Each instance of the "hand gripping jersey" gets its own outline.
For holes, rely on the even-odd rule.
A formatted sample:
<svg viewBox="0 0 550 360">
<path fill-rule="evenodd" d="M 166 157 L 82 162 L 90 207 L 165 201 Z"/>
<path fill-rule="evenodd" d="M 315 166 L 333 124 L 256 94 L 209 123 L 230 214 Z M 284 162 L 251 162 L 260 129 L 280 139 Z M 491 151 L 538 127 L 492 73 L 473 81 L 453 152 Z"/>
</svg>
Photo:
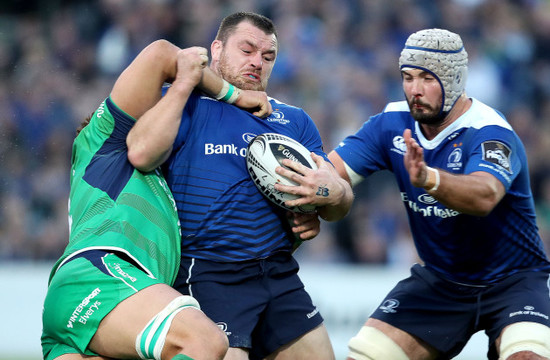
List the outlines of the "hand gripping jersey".
<svg viewBox="0 0 550 360">
<path fill-rule="evenodd" d="M 175 197 L 182 230 L 182 256 L 216 261 L 231 262 L 264 258 L 278 252 L 291 252 L 294 237 L 289 228 L 285 210 L 276 207 L 259 192 L 249 175 L 246 166 L 246 149 L 248 144 L 256 135 L 267 132 L 284 134 L 298 141 L 311 151 L 326 157 L 322 150 L 322 142 L 318 131 L 310 117 L 301 109 L 270 99 L 273 112 L 268 118 L 259 118 L 237 107 L 194 92 L 190 97 L 184 110 L 180 127 L 171 156 L 164 169 L 167 181 Z"/>
<path fill-rule="evenodd" d="M 77 254 L 90 249 L 101 249 L 121 252 L 129 256 L 131 260 L 150 276 L 170 285 L 175 279 L 180 264 L 180 232 L 174 200 L 162 175 L 159 170 L 148 173 L 143 173 L 135 169 L 127 159 L 126 136 L 136 120 L 125 114 L 108 97 L 95 112 L 90 122 L 75 139 L 73 146 L 69 206 L 70 241 L 63 255 L 57 262 L 52 271 L 52 276 L 61 264 Z"/>
<path fill-rule="evenodd" d="M 550 268 L 537 228 L 533 201 L 529 181 L 528 167 L 525 150 L 520 140 L 500 113 L 474 99 L 471 108 L 433 140 L 426 140 L 417 123 L 410 115 L 406 101 L 388 104 L 383 112 L 369 119 L 356 134 L 349 136 L 335 150 L 352 170 L 364 177 L 376 171 L 387 169 L 394 173 L 409 220 L 412 234 L 418 252 L 425 265 L 453 281 L 471 284 L 481 284 L 490 283 L 521 270 Z M 415 140 L 423 147 L 426 164 L 456 174 L 467 174 L 477 171 L 487 172 L 498 178 L 506 188 L 507 194 L 487 217 L 479 217 L 462 214 L 439 203 L 423 189 L 411 185 L 403 160 L 406 149 L 402 135 L 406 128 L 412 129 Z"/>
</svg>

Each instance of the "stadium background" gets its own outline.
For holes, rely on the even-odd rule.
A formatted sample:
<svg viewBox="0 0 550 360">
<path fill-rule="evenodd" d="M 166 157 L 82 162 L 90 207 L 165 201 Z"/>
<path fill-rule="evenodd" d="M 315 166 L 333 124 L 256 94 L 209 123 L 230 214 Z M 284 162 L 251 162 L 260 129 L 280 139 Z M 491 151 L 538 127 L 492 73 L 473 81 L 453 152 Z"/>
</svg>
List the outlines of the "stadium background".
<svg viewBox="0 0 550 360">
<path fill-rule="evenodd" d="M 76 127 L 105 97 L 118 74 L 141 49 L 155 39 L 165 38 L 183 47 L 198 45 L 209 48 L 221 18 L 234 11 L 247 10 L 263 13 L 273 19 L 279 30 L 280 52 L 268 89 L 270 96 L 305 109 L 318 124 L 327 153 L 346 135 L 353 132 L 371 115 L 381 111 L 386 102 L 403 98 L 397 62 L 399 53 L 408 35 L 421 28 L 442 27 L 461 34 L 470 59 L 467 93 L 502 111 L 526 144 L 539 223 L 546 247 L 550 248 L 550 1 L 546 0 L 217 0 L 17 0 L 1 2 L 0 9 L 0 284 L 0 317 L 7 320 L 0 325 L 0 359 L 14 360 L 15 353 L 39 359 L 40 310 L 49 268 L 62 251 L 67 241 L 68 227 L 66 217 L 70 152 Z M 297 251 L 306 280 L 328 322 L 335 323 L 331 335 L 345 337 L 341 325 L 356 331 L 385 290 L 417 260 L 400 198 L 390 174 L 381 172 L 357 188 L 357 200 L 349 217 L 335 224 L 323 223 L 322 234 Z M 348 304 L 351 312 L 341 316 L 334 304 L 341 300 Z M 477 357 L 486 352 L 482 340 Z"/>
</svg>

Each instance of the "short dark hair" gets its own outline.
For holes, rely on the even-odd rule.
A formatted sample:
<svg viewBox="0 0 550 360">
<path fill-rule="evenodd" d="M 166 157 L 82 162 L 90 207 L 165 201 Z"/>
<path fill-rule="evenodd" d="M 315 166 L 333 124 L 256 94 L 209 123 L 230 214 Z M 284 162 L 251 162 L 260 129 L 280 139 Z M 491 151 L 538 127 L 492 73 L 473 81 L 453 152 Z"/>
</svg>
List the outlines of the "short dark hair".
<svg viewBox="0 0 550 360">
<path fill-rule="evenodd" d="M 95 113 L 92 113 L 86 117 L 81 123 L 77 129 L 76 132 L 76 136 L 78 136 L 81 131 L 89 124 L 94 114 Z"/>
<path fill-rule="evenodd" d="M 237 12 L 232 14 L 225 17 L 222 21 L 219 28 L 216 36 L 216 40 L 219 40 L 225 43 L 230 35 L 231 35 L 237 26 L 242 22 L 247 21 L 256 27 L 264 31 L 264 33 L 269 35 L 274 34 L 277 39 L 278 35 L 274 24 L 271 19 L 259 14 L 251 12 Z"/>
</svg>

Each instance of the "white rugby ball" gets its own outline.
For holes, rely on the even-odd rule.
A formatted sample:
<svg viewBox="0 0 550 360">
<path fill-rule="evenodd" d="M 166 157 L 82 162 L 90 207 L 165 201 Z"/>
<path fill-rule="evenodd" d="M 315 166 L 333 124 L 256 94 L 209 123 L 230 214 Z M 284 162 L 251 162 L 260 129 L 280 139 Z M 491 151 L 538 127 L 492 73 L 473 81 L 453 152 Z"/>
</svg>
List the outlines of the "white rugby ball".
<svg viewBox="0 0 550 360">
<path fill-rule="evenodd" d="M 299 196 L 282 192 L 275 189 L 274 186 L 277 183 L 294 186 L 299 184 L 275 172 L 276 167 L 283 166 L 282 159 L 288 159 L 298 162 L 312 169 L 317 169 L 317 166 L 311 157 L 310 152 L 307 148 L 292 138 L 276 133 L 265 133 L 257 136 L 250 142 L 248 146 L 246 159 L 248 172 L 260 192 L 276 205 L 293 212 L 304 213 L 311 213 L 315 211 L 315 205 L 306 205 L 291 207 L 285 205 L 286 201 L 299 198 Z"/>
</svg>

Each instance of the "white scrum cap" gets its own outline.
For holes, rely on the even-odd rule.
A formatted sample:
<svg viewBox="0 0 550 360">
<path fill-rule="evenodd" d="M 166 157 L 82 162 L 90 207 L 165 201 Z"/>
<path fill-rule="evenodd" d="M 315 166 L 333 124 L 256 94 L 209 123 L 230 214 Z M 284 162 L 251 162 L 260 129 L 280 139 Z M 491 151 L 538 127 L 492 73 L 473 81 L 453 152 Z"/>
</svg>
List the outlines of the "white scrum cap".
<svg viewBox="0 0 550 360">
<path fill-rule="evenodd" d="M 453 106 L 456 101 L 464 91 L 466 83 L 468 58 L 467 53 L 464 48 L 463 43 L 459 35 L 443 29 L 426 29 L 411 34 L 407 40 L 399 58 L 399 65 L 401 70 L 405 68 L 412 68 L 421 69 L 429 72 L 436 76 L 441 85 L 443 93 L 443 103 L 442 112 L 448 112 Z"/>
</svg>

